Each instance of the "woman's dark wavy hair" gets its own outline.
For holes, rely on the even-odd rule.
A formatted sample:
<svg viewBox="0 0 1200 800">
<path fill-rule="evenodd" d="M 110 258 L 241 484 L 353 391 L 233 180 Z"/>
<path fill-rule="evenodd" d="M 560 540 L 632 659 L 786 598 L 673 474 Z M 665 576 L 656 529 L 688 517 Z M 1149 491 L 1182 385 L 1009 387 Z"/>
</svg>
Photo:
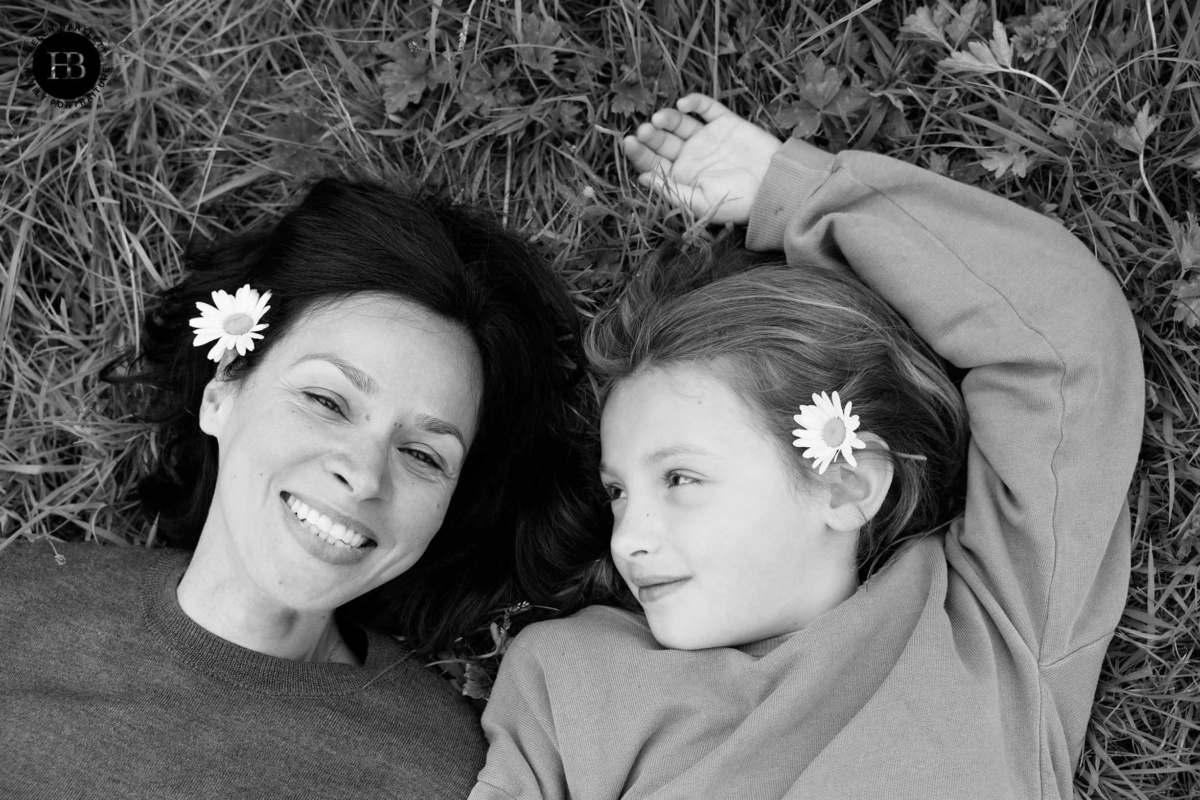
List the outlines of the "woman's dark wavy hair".
<svg viewBox="0 0 1200 800">
<path fill-rule="evenodd" d="M 584 336 L 585 353 L 598 382 L 601 405 L 621 381 L 644 370 L 682 364 L 706 367 L 737 393 L 755 414 L 760 427 L 779 447 L 780 456 L 803 486 L 821 479 L 792 443 L 793 417 L 815 392 L 838 390 L 860 418 L 861 429 L 879 435 L 891 448 L 882 453 L 894 466 L 894 478 L 882 508 L 860 530 L 856 560 L 860 579 L 865 581 L 905 544 L 926 534 L 954 509 L 942 499 L 956 490 L 967 437 L 966 408 L 942 361 L 879 295 L 854 276 L 820 267 L 795 267 L 779 263 L 778 257 L 750 253 L 737 247 L 737 239 L 685 253 L 676 243 L 662 248 L 630 283 L 620 301 L 598 315 Z M 608 559 L 585 571 L 580 584 L 593 586 L 607 601 L 636 608 Z"/>
<path fill-rule="evenodd" d="M 602 526 L 602 510 L 594 496 L 594 455 L 582 430 L 587 418 L 575 406 L 582 369 L 577 315 L 560 280 L 533 248 L 486 213 L 429 193 L 408 194 L 376 183 L 325 178 L 314 184 L 302 202 L 271 227 L 188 250 L 185 279 L 164 293 L 146 317 L 143 351 L 124 374 L 108 369 L 109 381 L 150 387 L 151 401 L 143 417 L 159 425 L 158 461 L 138 487 L 143 506 L 168 544 L 192 549 L 197 542 L 215 490 L 218 459 L 216 440 L 201 432 L 197 417 L 204 388 L 215 372 L 204 347 L 194 347 L 188 320 L 215 289 L 233 290 L 245 284 L 272 292 L 268 335 L 227 367 L 230 380 L 244 379 L 309 308 L 362 292 L 399 296 L 465 328 L 475 343 L 482 361 L 483 393 L 478 428 L 442 526 L 419 561 L 404 574 L 339 609 L 342 619 L 406 636 L 419 649 L 435 653 L 487 621 L 488 615 L 516 599 L 550 597 L 558 579 L 577 564 L 577 544 Z"/>
</svg>

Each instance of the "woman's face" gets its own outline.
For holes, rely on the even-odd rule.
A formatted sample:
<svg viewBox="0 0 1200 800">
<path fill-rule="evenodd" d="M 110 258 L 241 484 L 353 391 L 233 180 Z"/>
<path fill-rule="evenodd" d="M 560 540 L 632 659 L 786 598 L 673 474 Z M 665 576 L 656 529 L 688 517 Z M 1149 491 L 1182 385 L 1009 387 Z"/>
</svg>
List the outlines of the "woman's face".
<svg viewBox="0 0 1200 800">
<path fill-rule="evenodd" d="M 482 384 L 480 361 L 470 336 L 460 327 L 400 298 L 375 294 L 354 296 L 310 311 L 285 335 L 242 382 L 212 381 L 207 388 L 200 416 L 201 428 L 219 441 L 219 475 L 200 545 L 221 555 L 229 587 L 259 592 L 285 609 L 331 610 L 401 574 L 416 562 L 440 527 L 476 431 Z"/>
</svg>

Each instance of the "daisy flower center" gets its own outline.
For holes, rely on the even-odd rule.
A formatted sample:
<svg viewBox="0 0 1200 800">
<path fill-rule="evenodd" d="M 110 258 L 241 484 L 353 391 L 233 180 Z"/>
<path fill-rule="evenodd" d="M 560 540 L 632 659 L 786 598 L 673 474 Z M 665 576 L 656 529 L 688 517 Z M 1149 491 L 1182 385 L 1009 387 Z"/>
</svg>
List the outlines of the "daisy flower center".
<svg viewBox="0 0 1200 800">
<path fill-rule="evenodd" d="M 837 447 L 841 445 L 845 438 L 846 434 L 846 427 L 844 423 L 840 418 L 835 417 L 828 420 L 822 428 L 821 437 L 825 444 L 832 447 Z"/>
<path fill-rule="evenodd" d="M 231 314 L 224 319 L 222 326 L 225 333 L 232 335 L 241 335 L 246 333 L 254 326 L 254 320 L 251 315 L 239 312 Z"/>
</svg>

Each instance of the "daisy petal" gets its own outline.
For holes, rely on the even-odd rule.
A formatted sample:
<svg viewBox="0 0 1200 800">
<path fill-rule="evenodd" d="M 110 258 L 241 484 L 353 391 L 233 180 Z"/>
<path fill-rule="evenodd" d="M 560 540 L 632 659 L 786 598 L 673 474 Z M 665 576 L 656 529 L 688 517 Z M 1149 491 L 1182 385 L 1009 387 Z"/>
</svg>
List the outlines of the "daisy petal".
<svg viewBox="0 0 1200 800">
<path fill-rule="evenodd" d="M 252 314 L 256 319 L 261 317 L 271 307 L 267 304 L 271 297 L 271 293 L 268 291 L 263 294 L 258 300 L 254 307 Z"/>
</svg>

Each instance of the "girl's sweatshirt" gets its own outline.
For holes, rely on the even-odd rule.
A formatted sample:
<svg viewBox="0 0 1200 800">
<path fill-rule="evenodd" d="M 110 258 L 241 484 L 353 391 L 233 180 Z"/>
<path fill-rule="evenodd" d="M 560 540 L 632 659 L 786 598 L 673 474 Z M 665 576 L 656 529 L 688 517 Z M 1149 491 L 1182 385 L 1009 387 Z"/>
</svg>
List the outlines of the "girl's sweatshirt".
<svg viewBox="0 0 1200 800">
<path fill-rule="evenodd" d="M 850 268 L 889 302 L 941 356 L 968 372 L 961 386 L 970 417 L 967 508 L 949 528 L 901 552 L 847 600 L 792 635 L 736 648 L 676 652 L 657 645 L 642 616 L 595 606 L 570 618 L 532 625 L 513 640 L 482 721 L 491 747 L 472 799 L 856 798 L 1069 798 L 1105 649 L 1123 611 L 1130 564 L 1130 518 L 1126 496 L 1139 447 L 1143 410 L 1143 375 L 1134 323 L 1119 286 L 1079 241 L 1049 219 L 1005 200 L 886 157 L 848 150 L 834 157 L 794 139 L 777 153 L 752 212 L 748 244 L 753 249 L 783 249 L 796 268 Z"/>
</svg>

